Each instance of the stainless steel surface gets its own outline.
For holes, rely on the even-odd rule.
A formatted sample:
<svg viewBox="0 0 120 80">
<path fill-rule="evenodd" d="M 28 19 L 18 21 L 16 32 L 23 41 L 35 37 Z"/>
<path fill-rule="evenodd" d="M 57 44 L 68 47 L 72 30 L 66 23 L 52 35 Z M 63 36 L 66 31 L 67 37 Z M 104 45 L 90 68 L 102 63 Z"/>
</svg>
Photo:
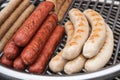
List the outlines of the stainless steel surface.
<svg viewBox="0 0 120 80">
<path fill-rule="evenodd" d="M 110 26 L 114 34 L 114 49 L 113 54 L 110 60 L 106 66 L 100 70 L 95 72 L 89 73 L 87 73 L 84 69 L 79 73 L 71 75 L 67 75 L 63 72 L 55 73 L 53 73 L 48 67 L 47 65 L 45 72 L 41 75 L 30 74 L 26 69 L 25 72 L 22 72 L 16 71 L 12 69 L 7 68 L 2 65 L 0 65 L 0 75 L 4 77 L 5 76 L 9 77 L 10 78 L 12 77 L 20 79 L 38 80 L 42 79 L 43 80 L 72 80 L 89 79 L 95 80 L 98 79 L 102 80 L 104 79 L 113 78 L 117 80 L 120 79 L 119 77 L 117 77 L 120 73 L 120 0 L 73 0 L 73 2 L 69 8 L 68 11 L 72 8 L 78 8 L 82 11 L 84 11 L 86 9 L 90 8 L 95 10 L 101 14 L 105 20 Z M 65 35 L 62 40 L 58 47 L 57 48 L 53 56 L 52 57 L 56 55 L 64 46 L 66 42 L 67 36 Z M 61 24 L 65 25 L 63 24 L 68 20 L 69 20 L 68 14 L 66 13 L 61 23 Z"/>
</svg>

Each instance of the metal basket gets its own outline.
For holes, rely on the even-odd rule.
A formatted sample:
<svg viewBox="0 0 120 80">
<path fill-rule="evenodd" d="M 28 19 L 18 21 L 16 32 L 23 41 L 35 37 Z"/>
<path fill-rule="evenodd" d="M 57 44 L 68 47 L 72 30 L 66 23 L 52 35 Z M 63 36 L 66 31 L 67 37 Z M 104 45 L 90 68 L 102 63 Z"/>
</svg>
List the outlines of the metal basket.
<svg viewBox="0 0 120 80">
<path fill-rule="evenodd" d="M 114 36 L 114 49 L 113 54 L 110 60 L 106 66 L 100 70 L 95 72 L 87 73 L 83 68 L 81 72 L 71 75 L 66 75 L 64 72 L 54 73 L 48 68 L 48 65 L 46 68 L 43 74 L 41 75 L 37 75 L 29 73 L 26 69 L 25 72 L 21 72 L 13 70 L 14 69 L 7 68 L 2 65 L 0 65 L 0 75 L 1 77 L 5 77 L 10 80 L 17 79 L 21 79 L 38 80 L 72 80 L 89 79 L 95 80 L 98 79 L 102 80 L 105 79 L 113 79 L 119 80 L 120 78 L 118 76 L 120 73 L 120 0 L 73 0 L 73 1 L 71 5 L 68 10 L 68 11 L 72 8 L 77 8 L 83 11 L 86 9 L 90 8 L 95 10 L 101 14 L 105 20 L 106 23 L 109 24 L 109 25 L 113 32 Z M 67 37 L 65 34 L 62 40 L 56 49 L 52 57 L 51 58 L 57 54 L 64 46 L 66 42 Z M 61 22 L 62 25 L 69 20 L 69 15 L 68 17 L 67 11 L 62 21 Z M 39 0 L 38 3 L 40 2 Z"/>
</svg>

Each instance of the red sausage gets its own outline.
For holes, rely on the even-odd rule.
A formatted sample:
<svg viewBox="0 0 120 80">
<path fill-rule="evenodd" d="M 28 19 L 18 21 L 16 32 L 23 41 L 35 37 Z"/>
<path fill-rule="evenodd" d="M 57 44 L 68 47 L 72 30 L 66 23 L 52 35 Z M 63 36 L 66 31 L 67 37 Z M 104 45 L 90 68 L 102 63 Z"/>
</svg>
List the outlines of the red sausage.
<svg viewBox="0 0 120 80">
<path fill-rule="evenodd" d="M 21 54 L 21 57 L 23 61 L 26 65 L 32 64 L 36 59 L 40 53 L 46 42 L 49 37 L 56 26 L 57 22 L 57 18 L 56 14 L 52 13 L 54 14 L 49 15 L 48 17 L 41 27 L 33 38 L 31 42 L 26 46 Z"/>
<path fill-rule="evenodd" d="M 48 41 L 45 46 L 40 55 L 39 54 L 39 58 L 35 61 L 36 62 L 29 67 L 29 71 L 32 73 L 36 73 L 39 74 L 43 73 L 44 69 L 45 69 L 46 65 L 47 64 L 49 59 L 54 52 L 55 49 L 57 45 L 61 39 L 64 33 L 64 28 L 60 26 L 56 27 L 56 28 L 49 39 L 48 40 Z"/>
<path fill-rule="evenodd" d="M 21 71 L 23 71 L 26 67 L 26 66 L 22 60 L 20 56 L 14 60 L 13 65 L 14 69 Z"/>
<path fill-rule="evenodd" d="M 12 38 L 7 44 L 4 49 L 4 54 L 8 59 L 12 59 L 13 60 L 14 59 L 19 55 L 20 51 L 20 47 L 16 46 L 16 45 L 13 40 Z"/>
<path fill-rule="evenodd" d="M 8 67 L 12 67 L 13 63 L 13 61 L 8 59 L 4 54 L 1 59 L 1 63 L 6 66 Z"/>
<path fill-rule="evenodd" d="M 51 2 L 50 2 L 44 1 L 46 2 L 42 2 L 35 10 L 31 15 L 29 18 L 28 16 L 28 18 L 18 30 L 15 34 L 14 40 L 15 44 L 21 47 L 22 47 L 26 46 L 33 36 L 37 30 L 43 22 L 49 13 L 54 7 L 54 4 Z"/>
</svg>

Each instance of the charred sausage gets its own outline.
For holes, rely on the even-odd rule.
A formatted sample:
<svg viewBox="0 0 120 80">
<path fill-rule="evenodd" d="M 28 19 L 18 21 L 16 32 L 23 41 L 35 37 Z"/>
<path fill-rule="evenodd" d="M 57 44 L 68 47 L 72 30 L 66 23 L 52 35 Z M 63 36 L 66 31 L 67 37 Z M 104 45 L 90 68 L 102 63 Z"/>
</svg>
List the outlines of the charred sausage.
<svg viewBox="0 0 120 80">
<path fill-rule="evenodd" d="M 48 17 L 41 27 L 33 38 L 31 42 L 25 47 L 21 54 L 21 57 L 24 63 L 28 65 L 28 64 L 32 64 L 36 59 L 40 53 L 46 42 L 48 38 L 56 26 L 57 22 L 57 17 L 54 13 L 48 16 Z"/>
</svg>

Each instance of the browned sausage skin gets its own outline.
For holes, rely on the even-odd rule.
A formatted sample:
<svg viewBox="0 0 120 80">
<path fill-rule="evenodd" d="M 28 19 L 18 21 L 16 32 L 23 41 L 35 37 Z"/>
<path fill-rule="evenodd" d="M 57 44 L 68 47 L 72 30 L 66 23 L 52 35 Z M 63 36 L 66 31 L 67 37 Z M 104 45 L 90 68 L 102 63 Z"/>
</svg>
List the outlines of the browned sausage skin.
<svg viewBox="0 0 120 80">
<path fill-rule="evenodd" d="M 13 65 L 14 69 L 21 71 L 23 71 L 26 67 L 26 66 L 22 60 L 20 56 L 18 57 L 14 60 Z"/>
<path fill-rule="evenodd" d="M 4 54 L 8 59 L 12 59 L 12 60 L 16 58 L 19 54 L 21 49 L 20 50 L 20 46 L 19 48 L 15 43 L 14 44 L 13 37 L 6 45 L 4 49 Z"/>
<path fill-rule="evenodd" d="M 4 65 L 8 67 L 12 67 L 13 63 L 13 60 L 9 60 L 5 55 L 3 55 L 0 62 Z"/>
<path fill-rule="evenodd" d="M 36 34 L 31 41 L 24 49 L 21 54 L 21 57 L 24 63 L 28 65 L 33 63 L 36 59 L 40 53 L 46 42 L 49 37 L 56 26 L 57 22 L 57 15 L 53 13 L 54 14 L 49 15 L 48 17 L 43 24 Z"/>
<path fill-rule="evenodd" d="M 54 52 L 55 49 L 57 45 L 62 37 L 64 33 L 64 28 L 60 26 L 56 27 L 56 28 L 48 40 L 40 55 L 39 54 L 39 58 L 35 61 L 35 63 L 30 66 L 29 69 L 30 72 L 40 74 L 44 71 L 45 67 L 48 62 L 49 59 Z"/>
<path fill-rule="evenodd" d="M 23 24 L 16 33 L 14 39 L 15 44 L 21 47 L 22 47 L 28 44 L 28 43 L 31 39 L 37 30 L 43 22 L 49 13 L 54 7 L 54 4 L 51 2 L 44 1 L 46 2 L 42 2 L 31 15 Z"/>
</svg>

